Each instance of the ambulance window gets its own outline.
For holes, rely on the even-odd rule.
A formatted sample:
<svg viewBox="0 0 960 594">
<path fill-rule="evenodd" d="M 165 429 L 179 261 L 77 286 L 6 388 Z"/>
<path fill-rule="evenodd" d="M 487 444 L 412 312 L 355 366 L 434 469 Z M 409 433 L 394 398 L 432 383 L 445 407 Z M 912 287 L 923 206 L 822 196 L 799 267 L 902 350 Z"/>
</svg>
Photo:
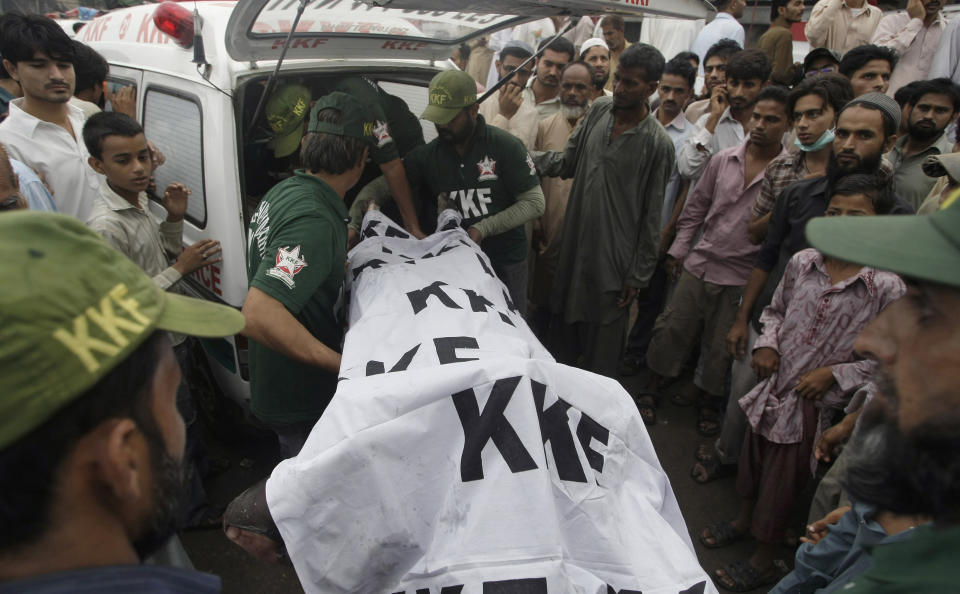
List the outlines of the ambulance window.
<svg viewBox="0 0 960 594">
<path fill-rule="evenodd" d="M 201 113 L 199 104 L 195 99 L 156 88 L 148 88 L 145 96 L 143 114 L 143 124 L 146 136 L 165 156 L 167 162 L 156 170 L 156 193 L 161 196 L 165 187 L 171 183 L 179 182 L 184 184 L 191 190 L 185 218 L 201 229 L 206 225 L 206 210 L 203 168 Z"/>
</svg>

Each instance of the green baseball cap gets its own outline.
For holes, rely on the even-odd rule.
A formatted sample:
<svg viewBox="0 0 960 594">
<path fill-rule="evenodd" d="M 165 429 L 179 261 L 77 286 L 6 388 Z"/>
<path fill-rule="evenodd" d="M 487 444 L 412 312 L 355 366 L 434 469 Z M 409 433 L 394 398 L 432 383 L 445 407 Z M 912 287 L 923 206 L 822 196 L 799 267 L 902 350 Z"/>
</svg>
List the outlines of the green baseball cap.
<svg viewBox="0 0 960 594">
<path fill-rule="evenodd" d="M 244 328 L 244 316 L 233 308 L 162 291 L 139 267 L 78 220 L 63 214 L 23 211 L 0 215 L 0 330 L 0 450 L 8 446 L 48 420 L 57 410 L 79 397 L 133 352 L 141 343 L 157 329 L 205 337 L 220 337 L 236 334 Z"/>
<path fill-rule="evenodd" d="M 275 135 L 273 142 L 274 154 L 276 158 L 283 158 L 297 151 L 302 137 L 303 122 L 307 115 L 311 98 L 310 91 L 304 86 L 297 84 L 287 84 L 279 87 L 272 93 L 265 107 L 265 112 L 268 123 Z"/>
<path fill-rule="evenodd" d="M 308 132 L 320 132 L 363 139 L 369 143 L 374 143 L 374 135 L 375 119 L 366 106 L 361 102 L 342 92 L 337 91 L 330 93 L 318 100 L 311 111 Z M 341 113 L 341 122 L 337 124 L 317 120 L 318 111 L 329 108 L 336 109 Z"/>
<path fill-rule="evenodd" d="M 437 124 L 447 124 L 463 109 L 472 105 L 477 102 L 477 87 L 473 78 L 465 72 L 458 70 L 447 70 L 436 75 L 429 84 L 428 99 L 428 105 L 420 117 Z"/>
<path fill-rule="evenodd" d="M 940 210 L 928 215 L 901 215 L 816 218 L 807 224 L 806 235 L 810 244 L 827 255 L 851 262 L 888 270 L 906 277 L 960 288 L 960 190 L 945 201 Z"/>
</svg>

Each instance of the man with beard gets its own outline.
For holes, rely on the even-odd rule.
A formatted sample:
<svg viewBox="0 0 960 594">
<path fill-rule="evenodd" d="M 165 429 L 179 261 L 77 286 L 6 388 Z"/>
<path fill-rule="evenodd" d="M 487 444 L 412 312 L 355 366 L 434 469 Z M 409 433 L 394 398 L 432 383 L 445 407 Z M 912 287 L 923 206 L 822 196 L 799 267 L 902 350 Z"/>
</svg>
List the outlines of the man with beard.
<svg viewBox="0 0 960 594">
<path fill-rule="evenodd" d="M 662 260 L 674 237 L 677 221 L 683 208 L 690 182 L 680 176 L 678 169 L 674 165 L 666 188 L 660 218 L 661 232 L 657 266 L 647 291 L 638 298 L 638 315 L 630 332 L 620 371 L 621 375 L 632 375 L 641 369 L 642 363 L 655 321 L 661 310 L 668 286 L 667 274 L 662 265 Z M 683 57 L 678 56 L 666 63 L 658 90 L 660 105 L 654 110 L 653 114 L 670 136 L 677 151 L 685 139 L 695 132 L 695 126 L 685 118 L 682 108 L 692 95 L 696 76 L 696 68 Z"/>
<path fill-rule="evenodd" d="M 167 331 L 211 337 L 233 336 L 244 328 L 244 316 L 230 308 L 161 291 L 137 266 L 77 220 L 61 214 L 21 212 L 0 216 L 0 273 L 5 289 L 0 296 L 0 474 L 5 487 L 0 495 L 4 529 L 0 538 L 0 579 L 4 590 L 23 592 L 219 592 L 221 583 L 214 575 L 139 563 L 174 534 L 183 491 L 181 465 L 185 442 L 184 423 L 175 405 L 180 372 Z"/>
<path fill-rule="evenodd" d="M 545 340 L 549 321 L 549 303 L 560 250 L 560 236 L 573 180 L 552 177 L 541 180 L 545 201 L 544 215 L 534 222 L 532 249 L 531 253 L 535 261 L 533 267 L 533 280 L 530 292 L 530 301 L 536 308 L 535 315 L 531 316 L 531 327 Z M 594 88 L 595 72 L 587 62 L 578 61 L 567 64 L 561 76 L 561 110 L 552 116 L 540 121 L 535 146 L 536 151 L 559 151 L 565 147 L 570 136 L 585 114 L 590 103 Z"/>
<path fill-rule="evenodd" d="M 726 64 L 731 56 L 741 51 L 742 47 L 735 41 L 731 39 L 722 39 L 715 44 L 707 51 L 705 60 L 703 64 L 704 82 L 704 93 L 686 107 L 685 115 L 688 120 L 695 123 L 704 115 L 710 112 L 710 100 L 714 88 L 724 84 L 726 80 Z"/>
<path fill-rule="evenodd" d="M 429 103 L 421 117 L 435 124 L 439 137 L 409 153 L 404 162 L 408 177 L 422 206 L 421 224 L 436 217 L 436 198 L 444 193 L 461 213 L 468 233 L 489 258 L 497 276 L 507 287 L 513 304 L 524 315 L 526 311 L 528 272 L 525 224 L 544 213 L 544 197 L 533 163 L 524 145 L 514 136 L 498 128 L 488 125 L 478 111 L 476 86 L 471 77 L 460 71 L 446 71 L 435 76 L 429 85 Z"/>
<path fill-rule="evenodd" d="M 538 170 L 542 176 L 574 178 L 563 228 L 559 260 L 551 303 L 554 320 L 551 330 L 553 349 L 560 363 L 580 364 L 586 369 L 615 378 L 625 337 L 629 307 L 640 289 L 647 287 L 656 265 L 663 197 L 674 161 L 674 146 L 664 128 L 651 116 L 647 101 L 658 85 L 665 63 L 659 51 L 643 43 L 626 48 L 614 73 L 614 97 L 597 99 L 562 151 L 534 153 Z"/>
<path fill-rule="evenodd" d="M 939 46 L 940 39 L 947 26 L 947 21 L 941 11 L 944 2 L 940 0 L 908 0 L 905 12 L 898 12 L 886 15 L 880 20 L 871 42 L 876 45 L 888 47 L 896 51 L 899 56 L 899 60 L 892 73 L 887 94 L 891 96 L 902 86 L 911 81 L 927 79 L 933 58 Z"/>
<path fill-rule="evenodd" d="M 539 115 L 533 104 L 524 99 L 523 92 L 533 71 L 532 64 L 525 64 L 521 70 L 520 65 L 533 55 L 533 49 L 523 41 L 511 40 L 500 53 L 495 65 L 500 79 L 509 78 L 509 82 L 505 83 L 499 90 L 480 105 L 480 113 L 489 124 L 506 130 L 521 140 L 528 149 L 532 148 L 536 138 Z"/>
<path fill-rule="evenodd" d="M 581 48 L 580 59 L 590 65 L 594 71 L 594 87 L 590 99 L 592 100 L 605 95 L 612 95 L 612 92 L 605 89 L 607 82 L 610 77 L 610 51 L 605 41 L 600 38 L 590 38 L 584 42 Z"/>
<path fill-rule="evenodd" d="M 910 107 L 906 134 L 900 137 L 889 153 L 884 156 L 895 168 L 893 181 L 896 192 L 916 209 L 928 195 L 936 181 L 923 172 L 922 165 L 926 158 L 932 155 L 945 154 L 953 152 L 953 143 L 946 132 L 947 127 L 955 120 L 960 109 L 960 88 L 947 78 L 917 82 L 913 93 L 908 100 Z"/>
<path fill-rule="evenodd" d="M 960 364 L 960 204 L 956 197 L 928 216 L 812 221 L 806 230 L 810 243 L 826 254 L 855 263 L 887 269 L 907 279 L 908 295 L 889 307 L 864 329 L 854 347 L 862 355 L 879 363 L 878 393 L 862 415 L 859 430 L 845 451 L 849 466 L 845 486 L 853 499 L 899 515 L 932 516 L 933 524 L 914 529 L 912 538 L 902 542 L 877 546 L 872 551 L 874 567 L 845 586 L 844 593 L 943 592 L 956 591 L 956 553 L 960 544 L 960 400 L 956 386 L 956 372 Z"/>
<path fill-rule="evenodd" d="M 762 88 L 767 85 L 771 70 L 770 61 L 762 51 L 754 49 L 741 51 L 731 56 L 726 66 L 726 82 L 713 88 L 710 104 L 710 112 L 701 117 L 696 123 L 698 131 L 687 139 L 677 153 L 677 164 L 682 177 L 694 181 L 699 178 L 711 157 L 719 151 L 742 144 L 746 138 L 747 126 L 752 116 L 752 107 Z"/>
<path fill-rule="evenodd" d="M 900 110 L 895 101 L 882 93 L 869 93 L 850 101 L 839 114 L 833 145 L 833 153 L 827 167 L 827 175 L 800 180 L 787 187 L 781 194 L 774 205 L 765 239 L 749 277 L 736 318 L 726 338 L 727 346 L 732 357 L 739 359 L 753 353 L 753 346 L 762 329 L 758 317 L 770 302 L 787 264 L 794 254 L 808 246 L 803 233 L 808 220 L 825 214 L 831 186 L 842 177 L 854 173 L 880 174 L 882 154 L 892 146 L 899 123 Z M 723 424 L 720 437 L 715 446 L 721 462 L 738 460 L 743 441 L 746 420 L 736 403 L 756 382 L 756 376 L 738 381 L 740 389 L 732 391 Z M 731 465 L 715 466 L 705 475 L 700 468 L 694 467 L 698 480 L 716 478 L 731 471 Z M 892 214 L 913 213 L 912 208 L 897 196 Z"/>
<path fill-rule="evenodd" d="M 523 101 L 535 106 L 540 118 L 544 119 L 552 115 L 560 110 L 560 89 L 559 82 L 561 73 L 566 64 L 575 59 L 575 49 L 572 43 L 563 36 L 555 40 L 545 39 L 538 45 L 538 50 L 542 52 L 536 62 L 535 76 L 523 92 Z"/>
</svg>

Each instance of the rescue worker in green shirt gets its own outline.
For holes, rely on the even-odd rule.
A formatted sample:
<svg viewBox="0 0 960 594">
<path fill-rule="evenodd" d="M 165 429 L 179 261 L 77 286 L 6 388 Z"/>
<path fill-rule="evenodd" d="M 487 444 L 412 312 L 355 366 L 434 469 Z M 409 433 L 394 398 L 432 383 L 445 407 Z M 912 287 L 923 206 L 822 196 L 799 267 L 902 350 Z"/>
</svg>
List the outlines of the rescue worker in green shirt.
<svg viewBox="0 0 960 594">
<path fill-rule="evenodd" d="M 247 271 L 250 287 L 242 310 L 247 320 L 246 334 L 250 340 L 251 411 L 277 434 L 284 459 L 296 455 L 336 390 L 342 331 L 333 313 L 345 272 L 348 213 L 344 203 L 345 193 L 358 182 L 374 139 L 374 118 L 362 104 L 343 93 L 333 92 L 319 100 L 312 109 L 306 134 L 301 141 L 301 161 L 306 168 L 276 185 L 264 197 L 250 222 Z"/>
<path fill-rule="evenodd" d="M 508 132 L 486 124 L 479 112 L 475 81 L 463 71 L 450 70 L 436 75 L 430 83 L 428 105 L 421 117 L 435 124 L 439 136 L 429 143 L 413 150 L 404 158 L 404 168 L 412 189 L 422 227 L 432 232 L 436 218 L 436 198 L 442 194 L 461 213 L 467 232 L 489 258 L 496 274 L 507 288 L 512 302 L 522 315 L 526 313 L 526 295 L 528 282 L 526 224 L 544 213 L 544 197 L 533 162 L 522 142 Z M 370 199 L 383 204 L 388 198 L 384 184 L 372 183 L 361 192 L 351 209 L 351 226 L 358 224 Z"/>
</svg>

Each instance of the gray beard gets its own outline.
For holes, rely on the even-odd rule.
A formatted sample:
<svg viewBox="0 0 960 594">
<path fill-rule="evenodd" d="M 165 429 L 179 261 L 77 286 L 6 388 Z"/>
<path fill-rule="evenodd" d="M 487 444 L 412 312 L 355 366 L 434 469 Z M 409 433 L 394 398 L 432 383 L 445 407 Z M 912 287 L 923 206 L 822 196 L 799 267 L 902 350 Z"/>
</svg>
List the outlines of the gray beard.
<svg viewBox="0 0 960 594">
<path fill-rule="evenodd" d="M 569 120 L 574 120 L 578 119 L 583 116 L 587 109 L 587 105 L 572 107 L 574 106 L 561 105 L 561 112 L 564 117 Z"/>
</svg>

